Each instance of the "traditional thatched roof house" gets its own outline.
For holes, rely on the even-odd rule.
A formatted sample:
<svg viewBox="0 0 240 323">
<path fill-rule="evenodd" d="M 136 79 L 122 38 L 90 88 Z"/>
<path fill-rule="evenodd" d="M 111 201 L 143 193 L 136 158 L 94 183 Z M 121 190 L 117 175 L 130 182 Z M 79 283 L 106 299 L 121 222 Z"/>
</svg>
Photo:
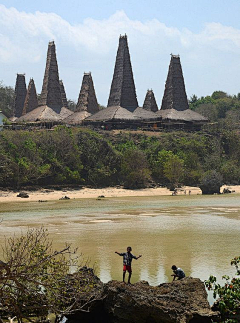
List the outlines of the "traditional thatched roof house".
<svg viewBox="0 0 240 323">
<path fill-rule="evenodd" d="M 22 115 L 24 115 L 29 112 L 37 108 L 38 107 L 38 103 L 36 90 L 35 85 L 33 78 L 31 78 L 29 82 L 28 88 L 26 96 L 22 113 Z"/>
<path fill-rule="evenodd" d="M 138 103 L 137 99 L 135 86 L 130 56 L 128 45 L 127 37 L 126 35 L 122 36 L 120 34 L 119 42 L 114 71 L 109 97 L 108 103 L 108 107 L 115 106 L 120 106 L 130 111 L 134 111 L 138 107 Z"/>
<path fill-rule="evenodd" d="M 154 112 L 157 112 L 158 111 L 158 107 L 156 101 L 153 90 L 148 90 L 146 94 L 145 101 L 144 99 L 143 109 Z"/>
<path fill-rule="evenodd" d="M 139 117 L 135 116 L 131 112 L 124 108 L 119 106 L 112 106 L 101 110 L 95 114 L 89 117 L 84 120 L 84 125 L 88 125 L 105 126 L 109 128 L 115 127 L 118 128 L 137 127 L 135 126 L 139 123 L 140 119 Z"/>
<path fill-rule="evenodd" d="M 78 125 L 82 124 L 83 120 L 95 113 L 99 112 L 99 107 L 96 96 L 93 82 L 92 77 L 90 72 L 88 73 L 84 73 L 83 79 L 76 108 L 76 112 L 68 117 L 63 121 L 64 123 L 72 125 Z"/>
<path fill-rule="evenodd" d="M 54 110 L 47 106 L 41 106 L 39 107 L 17 119 L 17 123 L 20 122 L 37 122 L 52 123 L 50 122 L 56 123 L 60 122 L 64 119 L 74 113 L 65 107 L 61 108 L 60 112 L 58 113 Z"/>
<path fill-rule="evenodd" d="M 55 46 L 54 42 L 49 42 L 47 56 L 45 72 L 40 100 L 39 103 L 39 107 L 31 111 L 17 120 L 17 122 L 28 122 L 61 123 L 63 119 L 71 115 L 73 112 L 68 109 L 64 106 L 60 83 L 59 79 L 58 68 Z"/>
<path fill-rule="evenodd" d="M 157 114 L 151 111 L 145 110 L 144 108 L 138 107 L 138 108 L 134 110 L 133 115 L 137 117 L 141 120 L 144 121 L 155 120 L 159 119 L 159 116 L 155 115 Z"/>
<path fill-rule="evenodd" d="M 97 100 L 95 91 L 92 77 L 91 72 L 87 73 L 84 73 L 84 74 L 81 87 L 76 108 L 76 112 L 85 111 L 86 111 L 91 114 L 97 113 L 99 110 L 99 106 Z"/>
<path fill-rule="evenodd" d="M 171 57 L 168 74 L 165 86 L 164 97 L 163 95 L 162 105 L 160 110 L 155 113 L 161 118 L 161 126 L 169 128 L 200 128 L 204 124 L 208 122 L 208 119 L 197 113 L 189 109 L 182 69 L 179 55 L 171 55 Z"/>
<path fill-rule="evenodd" d="M 17 74 L 16 82 L 15 86 L 15 90 L 14 107 L 14 117 L 18 117 L 17 118 L 21 116 L 23 111 L 24 105 L 25 100 L 27 92 L 25 78 L 25 74 Z"/>
<path fill-rule="evenodd" d="M 81 111 L 77 112 L 74 112 L 74 113 L 63 120 L 63 123 L 71 125 L 81 125 L 85 119 L 91 116 L 91 113 L 90 113 L 86 111 Z"/>
</svg>

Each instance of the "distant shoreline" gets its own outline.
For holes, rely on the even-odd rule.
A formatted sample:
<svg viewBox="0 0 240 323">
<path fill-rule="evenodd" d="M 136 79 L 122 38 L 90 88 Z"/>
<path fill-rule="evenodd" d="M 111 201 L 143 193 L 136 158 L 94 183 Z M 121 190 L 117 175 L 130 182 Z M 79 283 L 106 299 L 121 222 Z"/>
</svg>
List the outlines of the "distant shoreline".
<svg viewBox="0 0 240 323">
<path fill-rule="evenodd" d="M 58 200 L 66 196 L 72 199 L 93 198 L 104 197 L 108 198 L 119 197 L 144 197 L 167 196 L 171 196 L 173 192 L 164 187 L 153 188 L 137 189 L 135 190 L 125 189 L 121 187 L 109 187 L 107 188 L 99 188 L 95 189 L 93 188 L 71 189 L 55 190 L 45 189 L 41 189 L 36 191 L 32 191 L 18 190 L 28 193 L 29 198 L 23 198 L 17 197 L 18 193 L 11 191 L 0 191 L 0 203 L 5 203 L 33 201 L 51 201 Z M 189 195 L 189 190 L 191 195 L 202 195 L 200 188 L 196 187 L 185 186 L 179 189 L 177 194 L 178 196 L 185 195 Z M 224 185 L 221 189 L 221 193 L 224 188 L 228 188 L 236 193 L 240 193 L 240 185 Z"/>
</svg>

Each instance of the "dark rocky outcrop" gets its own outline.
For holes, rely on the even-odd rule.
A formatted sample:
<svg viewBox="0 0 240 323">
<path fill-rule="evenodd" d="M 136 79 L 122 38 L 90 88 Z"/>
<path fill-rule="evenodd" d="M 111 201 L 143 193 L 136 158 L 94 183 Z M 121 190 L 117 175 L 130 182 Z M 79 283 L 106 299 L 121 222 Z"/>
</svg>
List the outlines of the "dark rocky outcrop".
<svg viewBox="0 0 240 323">
<path fill-rule="evenodd" d="M 96 291 L 98 292 L 98 296 L 89 309 L 89 313 L 78 312 L 73 316 L 69 317 L 70 323 L 77 322 L 87 322 L 92 323 L 96 322 L 129 323 L 155 323 L 159 322 L 164 323 L 182 323 L 186 322 L 193 323 L 209 323 L 218 317 L 218 312 L 211 311 L 210 306 L 207 300 L 207 294 L 203 283 L 200 279 L 188 277 L 182 280 L 171 283 L 165 283 L 156 287 L 150 286 L 147 282 L 141 281 L 132 285 L 128 285 L 122 282 L 112 281 L 99 287 Z M 94 297 L 94 290 L 91 290 L 91 296 Z"/>
</svg>

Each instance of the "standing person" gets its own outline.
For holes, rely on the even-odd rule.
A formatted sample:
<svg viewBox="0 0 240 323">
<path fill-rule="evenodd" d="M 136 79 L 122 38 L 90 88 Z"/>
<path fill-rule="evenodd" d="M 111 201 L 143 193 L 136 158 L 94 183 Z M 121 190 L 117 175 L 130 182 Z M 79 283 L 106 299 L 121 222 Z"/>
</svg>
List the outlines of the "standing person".
<svg viewBox="0 0 240 323">
<path fill-rule="evenodd" d="M 131 265 L 132 259 L 138 259 L 143 256 L 141 255 L 140 255 L 137 257 L 135 256 L 131 253 L 132 249 L 131 247 L 127 247 L 127 252 L 123 253 L 120 253 L 116 251 L 114 252 L 120 256 L 123 256 L 123 282 L 125 282 L 125 278 L 126 272 L 127 270 L 129 274 L 128 279 L 128 284 L 130 284 L 131 274 L 132 276 L 132 270 Z"/>
<path fill-rule="evenodd" d="M 181 268 L 176 268 L 178 267 L 174 265 L 171 267 L 174 273 L 175 274 L 170 275 L 173 276 L 173 280 L 174 282 L 176 278 L 179 280 L 185 277 L 185 273 L 184 272 Z"/>
</svg>

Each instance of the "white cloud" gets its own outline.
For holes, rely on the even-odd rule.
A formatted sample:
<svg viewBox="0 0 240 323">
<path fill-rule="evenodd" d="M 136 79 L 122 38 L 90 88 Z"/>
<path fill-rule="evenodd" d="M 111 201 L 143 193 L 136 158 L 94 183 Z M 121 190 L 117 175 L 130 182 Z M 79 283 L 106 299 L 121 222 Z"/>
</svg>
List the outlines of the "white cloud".
<svg viewBox="0 0 240 323">
<path fill-rule="evenodd" d="M 132 65 L 137 67 L 135 81 L 137 88 L 137 92 L 141 91 L 139 97 L 143 100 L 145 90 L 151 87 L 159 91 L 158 98 L 159 106 L 164 85 L 169 58 L 168 54 L 173 53 L 180 54 L 184 64 L 183 68 L 186 78 L 191 81 L 190 85 L 185 81 L 190 94 L 213 89 L 216 79 L 216 91 L 220 79 L 222 78 L 222 84 L 226 91 L 236 91 L 235 81 L 240 76 L 240 30 L 228 26 L 224 26 L 219 23 L 207 23 L 201 32 L 196 34 L 187 29 L 180 30 L 166 25 L 156 19 L 143 22 L 129 19 L 123 11 L 118 11 L 107 19 L 103 20 L 86 19 L 80 24 L 73 25 L 56 14 L 39 12 L 33 13 L 20 12 L 14 8 L 9 9 L 0 4 L 0 67 L 3 72 L 1 76 L 3 81 L 14 79 L 16 71 L 12 71 L 13 75 L 9 76 L 9 69 L 4 69 L 5 65 L 27 69 L 26 73 L 31 69 L 31 74 L 40 86 L 44 71 L 40 72 L 39 64 L 44 65 L 48 41 L 55 40 L 58 54 L 61 53 L 61 68 L 65 77 L 65 87 L 69 89 L 70 97 L 77 96 L 83 71 L 95 69 L 95 76 L 99 83 L 99 89 L 100 102 L 107 101 L 106 89 L 110 86 L 119 34 L 127 34 L 129 39 L 129 45 L 132 56 Z M 209 74 L 209 70 L 216 63 L 228 66 L 229 71 L 235 70 L 238 75 L 232 76 L 233 82 L 224 84 L 225 79 L 221 71 L 216 71 L 205 81 L 203 76 Z M 235 64 L 237 55 L 239 59 L 239 63 Z M 73 75 L 76 69 L 77 76 Z M 77 84 L 75 85 L 78 76 Z"/>
</svg>

